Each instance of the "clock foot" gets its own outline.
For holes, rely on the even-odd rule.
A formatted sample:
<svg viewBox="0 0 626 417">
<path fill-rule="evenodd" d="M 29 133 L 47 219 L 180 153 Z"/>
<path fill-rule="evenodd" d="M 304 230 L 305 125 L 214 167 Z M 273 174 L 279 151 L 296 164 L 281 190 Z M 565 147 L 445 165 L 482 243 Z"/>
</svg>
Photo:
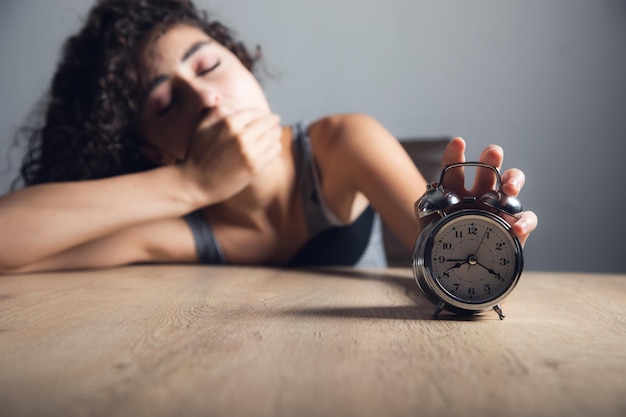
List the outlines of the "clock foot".
<svg viewBox="0 0 626 417">
<path fill-rule="evenodd" d="M 435 312 L 433 314 L 433 318 L 437 319 L 441 311 L 445 308 L 446 304 L 444 301 L 441 301 L 437 304 Z"/>
<path fill-rule="evenodd" d="M 505 317 L 501 308 L 499 304 L 498 304 L 493 307 L 493 308 L 496 312 L 501 320 L 503 320 Z"/>
</svg>

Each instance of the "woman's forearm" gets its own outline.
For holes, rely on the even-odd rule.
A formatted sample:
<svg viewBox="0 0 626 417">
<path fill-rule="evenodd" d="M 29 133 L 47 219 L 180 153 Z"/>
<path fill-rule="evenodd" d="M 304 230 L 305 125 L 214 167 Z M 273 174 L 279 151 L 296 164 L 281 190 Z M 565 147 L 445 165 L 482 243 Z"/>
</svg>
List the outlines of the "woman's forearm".
<svg viewBox="0 0 626 417">
<path fill-rule="evenodd" d="M 28 187 L 0 198 L 0 271 L 6 271 L 23 266 L 69 248 L 143 222 L 180 216 L 211 202 L 185 178 L 185 171 L 179 166 L 173 165 L 149 171 L 99 180 L 64 183 L 54 183 Z"/>
</svg>

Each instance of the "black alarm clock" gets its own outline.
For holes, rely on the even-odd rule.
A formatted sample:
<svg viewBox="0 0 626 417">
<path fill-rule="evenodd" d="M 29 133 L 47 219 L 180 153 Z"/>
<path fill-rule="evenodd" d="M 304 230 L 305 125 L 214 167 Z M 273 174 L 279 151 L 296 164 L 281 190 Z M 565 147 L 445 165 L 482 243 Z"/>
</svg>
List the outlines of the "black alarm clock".
<svg viewBox="0 0 626 417">
<path fill-rule="evenodd" d="M 416 240 L 413 256 L 413 272 L 418 285 L 423 293 L 436 307 L 434 314 L 435 319 L 444 310 L 463 315 L 471 315 L 492 309 L 496 311 L 500 319 L 505 318 L 500 303 L 513 291 L 519 280 L 523 267 L 523 248 L 502 215 L 517 217 L 522 211 L 521 203 L 514 197 L 505 195 L 502 189 L 502 181 L 498 168 L 479 162 L 466 162 L 445 166 L 438 182 L 429 184 L 426 192 L 415 204 L 416 215 L 422 219 L 437 213 L 423 229 Z M 495 171 L 496 187 L 479 198 L 473 197 L 460 198 L 457 194 L 443 187 L 445 174 L 453 169 L 470 166 Z"/>
</svg>

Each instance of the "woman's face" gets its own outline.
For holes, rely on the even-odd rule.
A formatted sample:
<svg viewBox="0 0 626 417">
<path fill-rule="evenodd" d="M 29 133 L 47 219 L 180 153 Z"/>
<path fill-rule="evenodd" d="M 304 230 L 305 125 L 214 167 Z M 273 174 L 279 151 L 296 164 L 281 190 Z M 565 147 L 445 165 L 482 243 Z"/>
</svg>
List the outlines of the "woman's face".
<svg viewBox="0 0 626 417">
<path fill-rule="evenodd" d="M 201 122 L 208 119 L 210 125 L 240 110 L 253 108 L 270 111 L 268 102 L 258 82 L 254 76 L 231 51 L 209 37 L 201 29 L 188 25 L 178 25 L 173 27 L 143 49 L 140 58 L 140 65 L 143 81 L 147 87 L 142 102 L 139 118 L 140 130 L 148 144 L 146 155 L 159 165 L 185 159 L 189 142 Z"/>
</svg>

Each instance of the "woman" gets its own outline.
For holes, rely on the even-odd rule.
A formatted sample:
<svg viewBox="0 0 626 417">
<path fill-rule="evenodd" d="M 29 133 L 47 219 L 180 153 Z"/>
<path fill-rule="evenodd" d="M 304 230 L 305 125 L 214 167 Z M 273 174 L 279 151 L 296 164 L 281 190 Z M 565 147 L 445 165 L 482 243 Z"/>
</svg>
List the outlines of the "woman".
<svg viewBox="0 0 626 417">
<path fill-rule="evenodd" d="M 420 229 L 412 207 L 426 183 L 398 142 L 378 122 L 364 115 L 332 115 L 307 125 L 281 126 L 253 73 L 255 58 L 218 22 L 210 21 L 186 0 L 105 0 L 97 3 L 80 33 L 69 39 L 52 85 L 44 128 L 33 137 L 21 174 L 27 187 L 0 198 L 0 271 L 6 273 L 104 267 L 143 262 L 192 262 L 283 265 L 322 264 L 384 265 L 381 244 L 377 237 L 379 215 L 410 249 Z M 493 186 L 494 179 L 482 174 L 477 176 L 474 188 L 466 193 L 460 172 L 446 185 L 464 194 L 479 194 Z M 524 182 L 523 172 L 508 169 L 503 175 L 505 193 L 517 196 Z M 538 223 L 534 214 L 526 211 L 512 228 L 523 242 Z M 465 143 L 456 137 L 445 150 L 443 165 L 463 160 Z M 500 167 L 502 160 L 502 149 L 492 145 L 483 151 L 480 161 Z"/>
</svg>

